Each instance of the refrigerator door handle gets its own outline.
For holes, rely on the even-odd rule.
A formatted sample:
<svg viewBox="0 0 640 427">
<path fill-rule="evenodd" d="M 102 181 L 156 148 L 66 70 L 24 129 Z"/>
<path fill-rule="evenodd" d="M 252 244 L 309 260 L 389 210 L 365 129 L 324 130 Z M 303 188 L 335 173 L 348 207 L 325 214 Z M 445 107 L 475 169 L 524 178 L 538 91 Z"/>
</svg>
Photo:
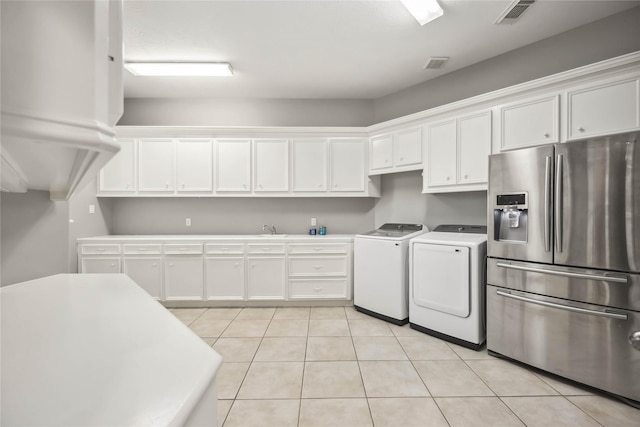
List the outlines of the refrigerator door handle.
<svg viewBox="0 0 640 427">
<path fill-rule="evenodd" d="M 563 191 L 562 187 L 563 167 L 563 155 L 559 154 L 556 157 L 555 173 L 556 171 L 555 182 L 555 219 L 554 223 L 555 227 L 555 236 L 556 252 L 562 252 L 563 243 L 562 241 L 563 227 L 562 220 L 563 214 L 562 203 Z"/>
<path fill-rule="evenodd" d="M 576 307 L 544 301 L 513 294 L 505 291 L 497 290 L 496 293 L 501 296 L 525 302 L 539 305 L 568 311 L 572 312 L 585 314 L 603 317 L 620 320 L 628 320 L 628 316 L 627 314 L 608 311 L 603 311 L 593 310 Z"/>
<path fill-rule="evenodd" d="M 499 267 L 518 270 L 522 271 L 540 273 L 560 276 L 572 278 L 576 278 L 592 280 L 599 280 L 603 281 L 628 284 L 628 280 L 626 276 L 621 275 L 617 276 L 606 274 L 579 273 L 567 271 L 554 270 L 510 263 L 498 262 L 495 264 Z"/>
<path fill-rule="evenodd" d="M 544 199 L 544 243 L 546 252 L 551 252 L 551 222 L 552 214 L 551 210 L 552 196 L 552 156 L 546 156 L 545 163 L 545 179 L 544 192 L 545 190 Z"/>
</svg>

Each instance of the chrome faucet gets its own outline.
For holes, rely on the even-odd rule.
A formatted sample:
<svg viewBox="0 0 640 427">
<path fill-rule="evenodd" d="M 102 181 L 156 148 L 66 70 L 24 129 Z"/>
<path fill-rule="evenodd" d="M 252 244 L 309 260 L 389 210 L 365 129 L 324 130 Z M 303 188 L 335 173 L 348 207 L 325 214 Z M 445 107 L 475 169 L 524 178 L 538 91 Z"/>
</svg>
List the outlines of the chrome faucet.
<svg viewBox="0 0 640 427">
<path fill-rule="evenodd" d="M 265 231 L 269 230 L 273 235 L 277 234 L 277 230 L 275 226 L 275 225 L 268 226 L 269 225 L 265 225 L 267 224 L 263 225 L 262 230 Z"/>
</svg>

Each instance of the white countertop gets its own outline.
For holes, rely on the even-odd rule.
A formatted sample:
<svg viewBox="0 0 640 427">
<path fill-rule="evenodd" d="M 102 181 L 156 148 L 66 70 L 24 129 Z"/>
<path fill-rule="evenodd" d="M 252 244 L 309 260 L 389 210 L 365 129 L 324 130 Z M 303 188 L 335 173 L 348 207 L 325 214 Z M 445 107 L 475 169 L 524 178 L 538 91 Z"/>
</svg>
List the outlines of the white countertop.
<svg viewBox="0 0 640 427">
<path fill-rule="evenodd" d="M 124 274 L 111 275 L 103 274 L 84 275 L 62 274 L 0 288 L 1 308 L 1 425 L 112 426 L 183 425 L 213 381 L 223 358 Z"/>
<path fill-rule="evenodd" d="M 239 235 L 108 235 L 82 238 L 76 239 L 80 242 L 84 241 L 99 240 L 168 240 L 193 241 L 218 240 L 259 241 L 276 241 L 315 242 L 352 242 L 355 235 L 345 234 L 318 235 L 298 234 L 278 234 L 274 235 L 268 234 L 246 235 Z"/>
</svg>

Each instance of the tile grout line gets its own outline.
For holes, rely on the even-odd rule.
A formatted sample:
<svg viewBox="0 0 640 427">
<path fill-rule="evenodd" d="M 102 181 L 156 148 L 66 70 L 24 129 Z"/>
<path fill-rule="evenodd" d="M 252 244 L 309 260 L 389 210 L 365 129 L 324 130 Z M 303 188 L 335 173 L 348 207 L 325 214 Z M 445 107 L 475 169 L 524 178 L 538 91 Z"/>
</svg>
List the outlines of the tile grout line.
<svg viewBox="0 0 640 427">
<path fill-rule="evenodd" d="M 307 353 L 308 347 L 310 326 L 311 314 L 311 307 L 309 307 L 307 322 L 307 330 L 305 342 L 305 350 L 303 360 L 303 367 L 301 385 L 300 393 L 300 397 L 298 400 L 298 415 L 297 426 L 300 427 L 301 417 L 302 396 L 303 394 L 305 373 L 307 364 Z"/>
</svg>

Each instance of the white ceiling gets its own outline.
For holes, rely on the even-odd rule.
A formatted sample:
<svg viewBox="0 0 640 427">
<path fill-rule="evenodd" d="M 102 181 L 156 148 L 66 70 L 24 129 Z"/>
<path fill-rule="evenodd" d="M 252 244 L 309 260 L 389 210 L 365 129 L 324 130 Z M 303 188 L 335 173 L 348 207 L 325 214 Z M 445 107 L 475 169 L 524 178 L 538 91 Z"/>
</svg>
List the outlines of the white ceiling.
<svg viewBox="0 0 640 427">
<path fill-rule="evenodd" d="M 445 15 L 421 27 L 398 1 L 302 0 L 276 1 L 209 1 L 124 0 L 124 31 L 125 61 L 152 61 L 231 62 L 235 75 L 231 78 L 183 78 L 135 77 L 125 70 L 125 98 L 161 97 L 375 99 L 506 52 L 639 5 L 640 1 L 624 1 L 538 0 L 514 25 L 494 25 L 495 20 L 513 1 L 482 1 L 439 0 Z M 447 56 L 451 58 L 442 70 L 424 70 L 429 56 Z"/>
</svg>

